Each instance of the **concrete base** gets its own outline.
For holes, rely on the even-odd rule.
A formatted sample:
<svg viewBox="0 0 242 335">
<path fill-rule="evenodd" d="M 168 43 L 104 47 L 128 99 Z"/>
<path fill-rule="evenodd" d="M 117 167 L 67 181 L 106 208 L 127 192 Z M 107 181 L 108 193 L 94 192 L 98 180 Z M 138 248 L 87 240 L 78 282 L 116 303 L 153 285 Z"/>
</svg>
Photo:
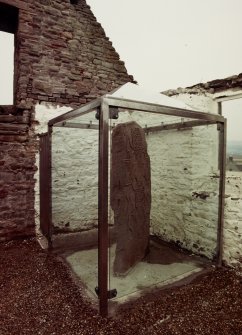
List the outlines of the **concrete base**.
<svg viewBox="0 0 242 335">
<path fill-rule="evenodd" d="M 145 292 L 168 285 L 185 278 L 192 274 L 200 272 L 206 267 L 211 266 L 205 259 L 185 253 L 170 245 L 161 241 L 151 239 L 150 246 L 150 251 L 146 258 L 140 262 L 124 277 L 117 277 L 113 275 L 113 263 L 115 256 L 115 249 L 116 245 L 114 243 L 109 249 L 109 289 L 117 289 L 117 297 L 111 300 L 118 303 L 125 302 L 134 296 L 138 296 Z M 92 298 L 97 299 L 95 289 L 98 285 L 98 250 L 87 238 L 91 236 L 91 232 L 79 234 L 79 251 L 76 243 L 72 244 L 73 251 L 70 249 L 71 245 L 67 242 L 66 246 L 69 245 L 69 250 L 65 250 L 64 245 L 65 237 L 58 237 L 55 249 L 59 255 L 63 257 L 77 277 L 79 277 L 82 283 L 87 290 L 88 295 Z M 88 249 L 83 249 L 81 241 L 84 242 L 86 247 L 89 245 Z M 74 239 L 77 243 L 78 234 L 75 234 Z M 71 237 L 69 234 L 66 238 L 71 241 Z M 62 238 L 62 247 L 60 247 L 60 242 Z M 95 231 L 92 235 L 95 236 Z"/>
</svg>

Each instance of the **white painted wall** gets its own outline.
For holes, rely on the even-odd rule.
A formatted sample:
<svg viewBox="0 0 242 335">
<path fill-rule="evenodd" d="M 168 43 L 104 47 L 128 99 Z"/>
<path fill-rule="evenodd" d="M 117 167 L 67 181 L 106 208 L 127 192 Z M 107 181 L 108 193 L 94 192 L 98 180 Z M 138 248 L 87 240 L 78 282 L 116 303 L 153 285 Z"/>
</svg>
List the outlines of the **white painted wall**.
<svg viewBox="0 0 242 335">
<path fill-rule="evenodd" d="M 194 128 L 182 131 L 164 131 L 157 133 L 148 134 L 147 139 L 149 154 L 151 159 L 152 179 L 152 195 L 151 232 L 169 241 L 179 242 L 183 247 L 211 258 L 215 255 L 218 213 L 218 133 L 215 125 Z M 58 229 L 74 231 L 90 229 L 97 226 L 97 197 L 98 131 L 92 130 L 54 128 L 53 137 L 52 165 L 53 191 L 53 223 Z M 242 237 L 241 194 L 242 183 L 241 176 L 227 175 L 224 244 L 224 259 L 229 264 L 236 264 L 241 256 Z M 159 117 L 139 112 L 131 113 L 127 112 L 120 114 L 119 122 L 135 120 L 143 126 L 157 125 L 163 122 L 177 122 L 179 118 Z M 217 105 L 210 96 L 190 95 L 182 94 L 175 97 L 198 109 L 213 113 L 217 113 Z M 35 115 L 40 124 L 36 128 L 36 134 L 47 130 L 46 125 L 48 120 L 70 109 L 69 107 L 56 108 L 45 105 L 37 105 Z M 37 218 L 36 223 L 38 228 L 38 181 L 36 185 L 36 208 Z M 94 121 L 94 116 L 86 116 L 85 122 Z M 204 192 L 208 195 L 206 199 L 202 199 L 197 195 Z M 38 171 L 35 178 L 38 180 Z"/>
<path fill-rule="evenodd" d="M 224 259 L 226 263 L 232 265 L 237 266 L 240 262 L 240 267 L 242 263 L 242 172 L 235 172 L 227 171 L 226 180 L 226 193 L 225 204 L 224 241 Z"/>
<path fill-rule="evenodd" d="M 76 231 L 85 230 L 97 227 L 98 219 L 98 130 L 90 130 L 63 128 L 53 128 L 52 145 L 52 214 L 54 227 L 59 230 Z"/>
<path fill-rule="evenodd" d="M 51 119 L 68 111 L 72 108 L 68 107 L 58 107 L 60 106 L 55 107 L 50 104 L 47 104 L 43 103 L 41 104 L 36 104 L 35 109 L 35 132 L 36 136 L 47 132 L 48 128 L 48 121 Z M 38 152 L 35 157 L 36 161 L 36 165 L 37 169 L 35 175 L 35 181 L 36 179 L 35 188 L 35 217 L 36 233 L 38 237 L 40 235 L 39 226 L 40 228 L 40 223 L 39 219 L 40 215 L 39 202 L 39 152 Z"/>
<path fill-rule="evenodd" d="M 213 100 L 213 96 L 209 93 L 205 94 L 198 94 L 181 93 L 181 94 L 172 96 L 175 99 L 180 100 L 184 102 L 191 107 L 202 112 L 204 112 L 216 114 L 218 113 L 218 103 Z"/>
<path fill-rule="evenodd" d="M 175 130 L 171 131 L 165 131 L 148 135 L 147 139 L 150 157 L 151 157 L 152 181 L 152 209 L 151 216 L 153 233 L 168 241 L 178 242 L 183 247 L 211 258 L 215 255 L 217 233 L 218 213 L 218 196 L 219 192 L 218 185 L 218 143 L 217 130 L 216 126 L 210 126 L 206 127 L 199 127 L 188 130 L 179 131 Z M 198 195 L 202 193 L 206 195 L 206 199 L 201 199 Z M 205 143 L 200 141 L 201 136 L 207 139 Z"/>
<path fill-rule="evenodd" d="M 225 263 L 231 265 L 241 267 L 242 261 L 242 197 L 241 193 L 242 187 L 242 173 L 236 172 L 226 171 L 225 203 L 224 228 L 224 249 L 223 258 Z M 218 107 L 217 103 L 214 99 L 221 96 L 235 97 L 242 95 L 242 90 L 229 90 L 224 92 L 218 93 L 213 95 L 209 94 L 203 95 L 187 94 L 183 93 L 174 97 L 183 101 L 195 108 L 218 114 Z M 207 138 L 201 134 L 200 139 L 204 146 L 207 141 Z M 194 158 L 194 165 L 196 161 Z"/>
</svg>

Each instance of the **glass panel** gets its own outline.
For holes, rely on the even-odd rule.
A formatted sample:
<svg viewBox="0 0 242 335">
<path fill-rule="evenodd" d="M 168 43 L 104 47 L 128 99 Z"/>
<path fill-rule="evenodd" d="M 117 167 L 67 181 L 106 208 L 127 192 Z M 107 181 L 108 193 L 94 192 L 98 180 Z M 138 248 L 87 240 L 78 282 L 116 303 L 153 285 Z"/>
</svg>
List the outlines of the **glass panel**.
<svg viewBox="0 0 242 335">
<path fill-rule="evenodd" d="M 226 169 L 232 173 L 227 172 L 227 175 L 239 175 L 242 171 L 242 140 L 241 123 L 241 119 L 242 99 L 237 99 L 228 101 L 222 103 L 222 110 L 223 116 L 227 118 L 227 160 Z"/>
<path fill-rule="evenodd" d="M 114 119 L 111 121 L 112 127 L 114 127 L 119 124 L 122 123 L 135 121 L 137 123 L 143 128 L 148 131 L 150 127 L 154 127 L 161 126 L 166 127 L 166 126 L 170 127 L 171 124 L 174 124 L 179 123 L 181 127 L 184 122 L 189 121 L 194 121 L 193 119 L 189 118 L 183 118 L 175 116 L 166 115 L 162 114 L 154 113 L 139 111 L 124 109 L 119 108 L 115 110 L 119 111 L 113 113 L 118 115 L 118 119 Z"/>
<path fill-rule="evenodd" d="M 181 279 L 191 274 L 203 270 L 216 255 L 218 214 L 219 186 L 218 155 L 218 136 L 217 125 L 198 125 L 201 121 L 129 110 L 123 111 L 119 110 L 119 119 L 109 121 L 112 133 L 110 137 L 110 213 L 109 218 L 110 230 L 110 269 L 109 273 L 110 289 L 117 289 L 117 296 L 109 301 L 110 312 L 118 303 L 123 302 L 134 296 Z"/>
<path fill-rule="evenodd" d="M 90 129 L 95 128 L 95 129 L 98 128 L 99 124 L 98 117 L 99 119 L 99 113 L 97 110 L 93 110 L 82 115 L 78 116 L 66 121 L 65 124 L 66 127 L 69 127 L 74 126 L 72 127 L 78 126 L 81 128 L 86 128 Z"/>
<path fill-rule="evenodd" d="M 98 286 L 98 248 L 97 244 L 98 240 L 98 138 L 99 136 L 97 127 L 92 127 L 92 124 L 99 125 L 95 117 L 96 111 L 89 113 L 78 117 L 78 123 L 75 118 L 66 122 L 64 127 L 53 127 L 52 146 L 52 217 L 54 228 L 54 250 L 64 257 L 66 261 L 87 289 L 87 293 L 93 300 L 97 302 L 97 296 L 95 292 L 95 287 Z"/>
<path fill-rule="evenodd" d="M 202 125 L 202 121 L 158 114 L 111 108 L 112 117 L 109 122 L 109 206 L 108 210 L 109 236 L 109 294 L 112 298 L 109 302 L 109 313 L 118 304 L 134 296 L 181 279 L 193 273 L 203 270 L 216 255 L 219 189 L 218 148 L 218 137 L 217 125 Z M 54 233 L 54 249 L 64 257 L 85 286 L 90 297 L 97 303 L 95 288 L 98 284 L 98 137 L 99 139 L 97 112 L 93 111 L 68 121 L 61 127 L 54 127 L 53 133 L 52 162 L 52 197 Z"/>
</svg>

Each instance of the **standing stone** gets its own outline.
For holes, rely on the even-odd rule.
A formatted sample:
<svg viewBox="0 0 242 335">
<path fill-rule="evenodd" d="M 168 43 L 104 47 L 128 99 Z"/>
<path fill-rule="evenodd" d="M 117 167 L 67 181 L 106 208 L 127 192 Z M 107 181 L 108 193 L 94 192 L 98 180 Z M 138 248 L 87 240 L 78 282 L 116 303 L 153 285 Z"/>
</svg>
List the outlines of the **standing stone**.
<svg viewBox="0 0 242 335">
<path fill-rule="evenodd" d="M 117 240 L 113 271 L 115 275 L 119 276 L 127 274 L 132 267 L 144 258 L 148 250 L 149 242 L 150 211 L 151 201 L 150 159 L 147 152 L 147 145 L 143 129 L 135 122 L 128 122 L 116 126 L 113 131 L 112 136 L 111 180 L 111 206 L 114 212 L 114 224 L 116 232 Z"/>
</svg>

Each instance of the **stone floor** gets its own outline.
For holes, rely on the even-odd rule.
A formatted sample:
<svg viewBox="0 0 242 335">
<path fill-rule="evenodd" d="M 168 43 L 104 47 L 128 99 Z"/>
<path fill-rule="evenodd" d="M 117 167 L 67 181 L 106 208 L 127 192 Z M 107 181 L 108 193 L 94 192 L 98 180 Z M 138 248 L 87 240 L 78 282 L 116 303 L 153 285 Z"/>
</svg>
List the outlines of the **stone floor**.
<svg viewBox="0 0 242 335">
<path fill-rule="evenodd" d="M 109 289 L 117 289 L 117 296 L 112 301 L 119 303 L 125 302 L 131 298 L 139 296 L 146 292 L 180 281 L 189 276 L 200 272 L 207 268 L 211 267 L 211 263 L 204 259 L 185 252 L 173 246 L 156 239 L 151 238 L 150 247 L 150 252 L 144 260 L 140 262 L 124 277 L 115 277 L 112 270 L 115 253 L 115 243 L 112 243 L 109 249 Z M 73 272 L 87 290 L 89 297 L 93 299 L 97 299 L 95 288 L 98 284 L 98 255 L 96 231 L 79 234 L 58 235 L 54 240 L 54 251 L 60 255 L 70 267 Z"/>
</svg>

